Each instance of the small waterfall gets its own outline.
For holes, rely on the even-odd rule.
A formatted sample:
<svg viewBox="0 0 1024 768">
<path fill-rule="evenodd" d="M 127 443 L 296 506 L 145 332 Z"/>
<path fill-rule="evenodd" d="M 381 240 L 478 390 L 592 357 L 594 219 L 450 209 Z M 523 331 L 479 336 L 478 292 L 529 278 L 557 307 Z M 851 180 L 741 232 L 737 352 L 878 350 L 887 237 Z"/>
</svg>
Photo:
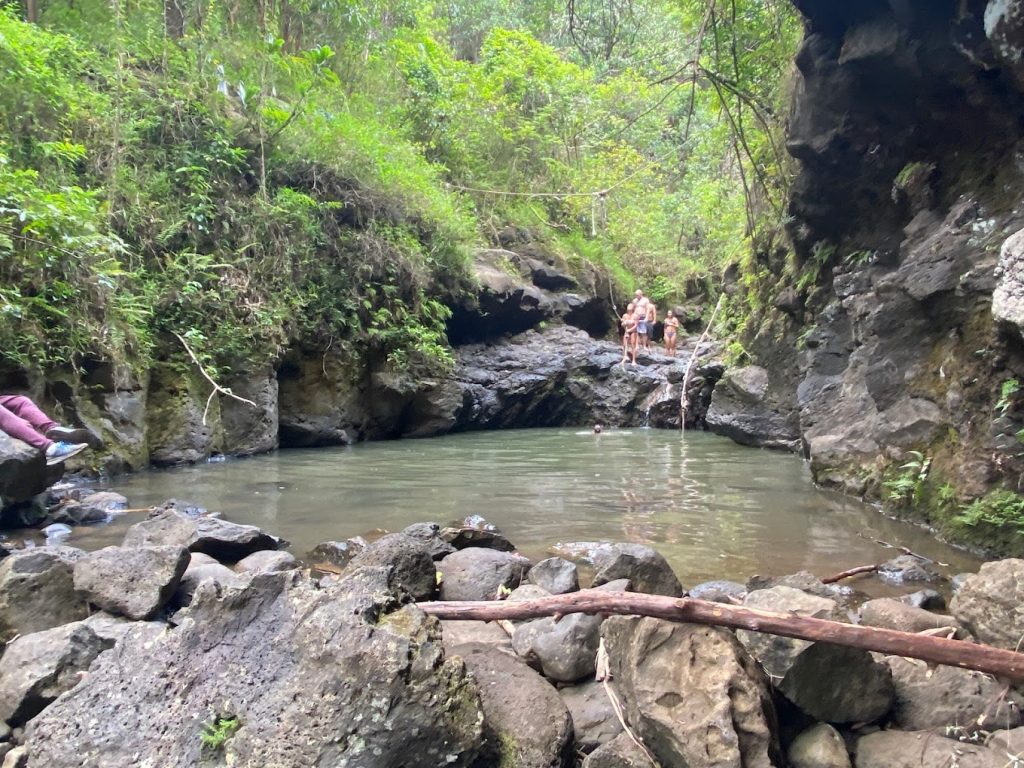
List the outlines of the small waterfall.
<svg viewBox="0 0 1024 768">
<path fill-rule="evenodd" d="M 644 399 L 639 406 L 642 412 L 641 427 L 646 428 L 650 426 L 650 413 L 653 407 L 668 400 L 675 400 L 676 396 L 673 385 L 668 380 L 667 376 L 663 374 L 658 386 L 649 394 Z"/>
</svg>

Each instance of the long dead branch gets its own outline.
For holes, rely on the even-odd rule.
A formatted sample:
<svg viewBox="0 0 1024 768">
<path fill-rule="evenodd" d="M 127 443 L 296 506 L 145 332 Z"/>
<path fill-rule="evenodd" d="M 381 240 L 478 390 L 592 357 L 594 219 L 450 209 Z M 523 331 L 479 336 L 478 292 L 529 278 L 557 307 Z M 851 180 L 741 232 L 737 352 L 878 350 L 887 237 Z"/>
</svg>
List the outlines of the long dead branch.
<svg viewBox="0 0 1024 768">
<path fill-rule="evenodd" d="M 237 395 L 232 392 L 230 388 L 224 387 L 220 385 L 209 375 L 197 356 L 190 347 L 183 337 L 177 333 L 174 333 L 204 378 L 211 384 L 213 388 L 207 400 L 206 406 L 204 410 L 202 422 L 205 427 L 208 413 L 213 397 L 219 393 L 249 405 L 254 408 L 258 407 L 255 402 Z"/>
<path fill-rule="evenodd" d="M 675 598 L 637 593 L 610 593 L 597 590 L 584 590 L 579 592 L 520 602 L 428 602 L 418 604 L 424 612 L 442 619 L 473 620 L 518 620 L 573 613 L 639 615 L 675 621 L 741 629 L 812 641 L 818 641 L 918 659 L 934 663 L 975 670 L 1024 682 L 1024 654 L 968 642 L 787 614 L 770 612 L 689 598 Z"/>
</svg>

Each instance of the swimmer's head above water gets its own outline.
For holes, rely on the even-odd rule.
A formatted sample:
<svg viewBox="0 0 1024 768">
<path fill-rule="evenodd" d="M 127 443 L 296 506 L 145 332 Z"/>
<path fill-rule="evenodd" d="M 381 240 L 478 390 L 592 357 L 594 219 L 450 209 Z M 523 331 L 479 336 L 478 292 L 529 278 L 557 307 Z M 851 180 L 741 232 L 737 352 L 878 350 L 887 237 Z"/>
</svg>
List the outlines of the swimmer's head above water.
<svg viewBox="0 0 1024 768">
<path fill-rule="evenodd" d="M 600 434 L 603 430 L 603 426 L 599 423 L 594 425 L 593 429 L 593 433 L 596 434 Z"/>
</svg>

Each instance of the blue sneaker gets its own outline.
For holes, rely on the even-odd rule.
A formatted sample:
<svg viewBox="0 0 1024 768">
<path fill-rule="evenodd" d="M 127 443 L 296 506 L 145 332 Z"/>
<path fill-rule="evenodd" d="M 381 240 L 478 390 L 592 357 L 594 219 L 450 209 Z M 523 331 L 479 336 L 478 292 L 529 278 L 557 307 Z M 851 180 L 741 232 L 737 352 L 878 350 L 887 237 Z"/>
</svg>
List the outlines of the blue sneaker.
<svg viewBox="0 0 1024 768">
<path fill-rule="evenodd" d="M 47 466 L 51 466 L 62 462 L 71 457 L 76 455 L 89 447 L 87 443 L 67 443 L 62 441 L 58 441 L 51 444 L 45 451 L 46 461 Z"/>
</svg>

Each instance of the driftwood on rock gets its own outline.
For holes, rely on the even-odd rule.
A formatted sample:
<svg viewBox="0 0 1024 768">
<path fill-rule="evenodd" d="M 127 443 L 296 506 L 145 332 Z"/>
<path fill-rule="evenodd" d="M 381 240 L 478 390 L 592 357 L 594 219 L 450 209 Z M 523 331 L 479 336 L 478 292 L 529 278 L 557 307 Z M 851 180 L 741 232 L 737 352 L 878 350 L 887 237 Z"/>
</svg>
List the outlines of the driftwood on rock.
<svg viewBox="0 0 1024 768">
<path fill-rule="evenodd" d="M 428 602 L 418 604 L 423 611 L 440 619 L 471 620 L 519 620 L 581 612 L 648 616 L 667 620 L 742 629 L 863 649 L 888 654 L 920 659 L 929 662 L 980 671 L 1024 682 L 1024 654 L 963 641 L 759 610 L 688 598 L 675 598 L 637 593 L 612 593 L 594 590 L 583 591 L 520 602 Z"/>
</svg>

